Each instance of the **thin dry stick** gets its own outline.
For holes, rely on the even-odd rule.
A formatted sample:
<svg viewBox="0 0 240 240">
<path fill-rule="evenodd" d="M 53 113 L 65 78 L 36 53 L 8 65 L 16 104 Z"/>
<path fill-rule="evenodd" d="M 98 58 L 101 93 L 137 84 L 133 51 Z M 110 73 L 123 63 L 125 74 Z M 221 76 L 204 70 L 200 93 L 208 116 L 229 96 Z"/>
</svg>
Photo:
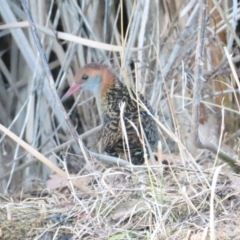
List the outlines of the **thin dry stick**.
<svg viewBox="0 0 240 240">
<path fill-rule="evenodd" d="M 119 166 L 125 167 L 129 167 L 130 166 L 129 162 L 126 161 L 122 159 L 105 155 L 92 152 L 88 151 L 89 155 L 90 154 L 99 160 L 110 164 L 116 164 Z M 47 157 L 54 153 L 58 152 L 60 151 L 73 142 L 74 142 L 74 139 L 72 139 L 59 146 L 44 153 L 43 156 Z M 23 164 L 19 166 L 14 169 L 14 173 L 23 170 L 38 161 L 38 159 L 34 159 L 30 161 Z M 82 139 L 86 138 L 95 133 L 101 130 L 102 126 L 98 126 L 86 132 L 79 136 Z M 10 171 L 0 176 L 0 181 L 3 179 L 8 178 L 11 173 L 11 171 Z"/>
<path fill-rule="evenodd" d="M 214 203 L 216 194 L 215 196 L 215 193 L 217 184 L 218 176 L 221 170 L 222 166 L 218 166 L 220 167 L 217 167 L 214 173 L 213 179 L 211 187 L 211 191 L 210 204 L 210 239 L 212 240 L 216 239 L 215 228 L 215 216 L 214 212 L 215 208 L 215 204 Z"/>
<path fill-rule="evenodd" d="M 97 41 L 92 40 L 83 38 L 81 37 L 75 36 L 72 34 L 67 33 L 58 31 L 53 31 L 53 30 L 46 27 L 39 25 L 41 24 L 36 24 L 36 28 L 43 33 L 51 37 L 70 42 L 79 44 L 92 48 L 100 50 L 104 50 L 114 52 L 120 52 L 125 51 L 125 46 L 119 46 L 111 44 L 108 44 Z M 25 28 L 31 26 L 27 21 L 21 21 L 23 22 L 7 23 L 9 24 L 0 25 L 0 30 L 18 28 Z M 134 52 L 142 51 L 150 48 L 152 46 L 150 45 L 146 45 L 145 47 L 139 48 L 133 47 L 129 49 L 129 51 Z"/>
<path fill-rule="evenodd" d="M 229 156 L 228 154 L 223 151 L 218 149 L 215 145 L 209 142 L 202 142 L 200 139 L 198 130 L 199 130 L 200 107 L 203 76 L 203 70 L 204 48 L 204 40 L 206 24 L 206 12 L 207 0 L 201 0 L 200 4 L 199 25 L 198 40 L 196 52 L 195 63 L 195 79 L 193 91 L 193 101 L 192 110 L 193 114 L 192 119 L 192 134 L 193 142 L 197 148 L 206 149 L 212 152 L 217 155 L 225 162 L 230 166 L 235 173 L 240 173 L 240 166 L 237 165 L 237 161 Z"/>
<path fill-rule="evenodd" d="M 51 154 L 56 153 L 60 151 L 66 147 L 73 142 L 74 142 L 74 139 L 72 139 L 60 145 L 55 148 L 48 151 L 43 154 L 46 157 L 50 156 Z M 37 162 L 38 160 L 36 159 L 34 159 L 32 160 L 22 164 L 14 169 L 14 173 L 18 172 L 19 171 L 23 170 L 33 164 Z M 83 139 L 84 139 L 101 130 L 102 126 L 100 125 L 86 132 L 79 136 L 80 137 Z M 3 179 L 7 178 L 11 173 L 11 171 L 8 172 L 0 176 L 0 181 Z M 116 158 L 115 161 L 116 162 L 117 162 Z M 107 159 L 106 162 L 108 162 Z M 5 134 L 4 135 L 5 137 Z"/>
<path fill-rule="evenodd" d="M 35 149 L 18 137 L 17 136 L 2 125 L 0 123 L 0 131 L 4 132 L 5 134 L 11 138 L 16 142 L 30 153 L 35 157 L 42 162 L 51 169 L 62 177 L 66 179 L 68 179 L 68 174 L 59 168 L 44 156 Z M 72 180 L 73 183 L 76 187 L 85 192 L 88 192 L 89 190 L 89 189 L 79 182 L 77 181 Z"/>
</svg>

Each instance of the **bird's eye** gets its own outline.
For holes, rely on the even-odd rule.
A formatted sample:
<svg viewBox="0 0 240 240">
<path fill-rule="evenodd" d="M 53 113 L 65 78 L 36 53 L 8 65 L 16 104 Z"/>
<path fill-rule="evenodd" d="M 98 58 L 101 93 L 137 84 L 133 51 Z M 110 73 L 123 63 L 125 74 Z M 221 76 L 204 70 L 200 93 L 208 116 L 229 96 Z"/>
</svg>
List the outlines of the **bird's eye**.
<svg viewBox="0 0 240 240">
<path fill-rule="evenodd" d="M 82 76 L 82 80 L 86 80 L 90 77 L 89 76 L 85 74 Z"/>
</svg>

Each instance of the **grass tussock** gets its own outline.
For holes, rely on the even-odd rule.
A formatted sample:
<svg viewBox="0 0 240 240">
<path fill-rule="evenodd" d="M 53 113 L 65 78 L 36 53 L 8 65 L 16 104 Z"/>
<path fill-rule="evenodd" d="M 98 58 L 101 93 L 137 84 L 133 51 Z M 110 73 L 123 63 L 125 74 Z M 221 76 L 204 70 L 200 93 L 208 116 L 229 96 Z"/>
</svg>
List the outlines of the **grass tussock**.
<svg viewBox="0 0 240 240">
<path fill-rule="evenodd" d="M 19 1 L 2 0 L 0 8 L 1 33 L 0 56 L 0 230 L 0 239 L 212 239 L 238 239 L 240 235 L 239 180 L 238 168 L 239 142 L 239 42 L 238 32 L 239 6 L 235 0 L 231 4 L 209 0 L 206 9 L 206 18 L 198 18 L 204 1 L 130 1 L 29 1 L 28 6 L 37 30 L 33 36 L 25 11 Z M 104 63 L 110 66 L 128 86 L 143 94 L 153 107 L 156 114 L 152 116 L 157 122 L 161 136 L 155 162 L 153 154 L 144 166 L 131 166 L 126 161 L 108 156 L 101 151 L 100 136 L 101 123 L 94 98 L 87 91 L 66 101 L 63 108 L 59 99 L 74 80 L 74 73 L 81 67 L 90 62 Z M 199 149 L 192 137 L 192 131 L 197 131 L 204 148 Z M 222 153 L 226 154 L 237 168 L 229 166 Z M 199 46 L 203 46 L 201 62 L 197 57 Z M 199 38 L 199 29 L 204 26 L 204 38 Z M 38 35 L 42 44 L 38 50 L 35 40 Z M 47 61 L 43 62 L 40 53 L 46 54 Z M 201 88 L 196 88 L 196 82 L 201 79 Z"/>
</svg>

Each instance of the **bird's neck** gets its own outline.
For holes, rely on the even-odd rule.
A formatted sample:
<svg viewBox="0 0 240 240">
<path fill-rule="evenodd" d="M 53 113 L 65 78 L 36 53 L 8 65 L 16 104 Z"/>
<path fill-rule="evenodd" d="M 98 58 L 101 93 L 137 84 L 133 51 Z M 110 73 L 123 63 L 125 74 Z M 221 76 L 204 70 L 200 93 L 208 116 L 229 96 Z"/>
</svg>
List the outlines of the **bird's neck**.
<svg viewBox="0 0 240 240">
<path fill-rule="evenodd" d="M 101 86 L 101 90 L 95 91 L 91 90 L 94 94 L 101 119 L 102 123 L 106 114 L 112 112 L 117 111 L 119 110 L 118 101 L 121 92 L 120 89 L 125 86 L 113 75 L 111 75 L 104 78 L 103 79 L 103 83 Z M 104 79 L 108 79 L 107 81 Z"/>
<path fill-rule="evenodd" d="M 115 87 L 111 86 L 113 87 L 110 88 L 102 95 L 100 91 L 95 93 L 94 94 L 95 97 L 98 110 L 101 120 L 102 123 L 104 123 L 104 120 L 107 114 L 108 114 L 113 111 L 110 109 L 113 109 L 112 103 L 111 99 L 114 99 L 114 96 L 116 96 L 117 92 Z"/>
<path fill-rule="evenodd" d="M 119 115 L 120 111 L 120 107 L 119 105 L 123 100 L 124 102 L 123 96 L 124 96 L 129 93 L 126 87 L 123 83 L 119 82 L 116 82 L 106 91 L 104 95 L 101 96 L 100 105 L 99 107 L 101 108 L 101 113 L 103 116 L 107 114 L 108 115 Z"/>
</svg>

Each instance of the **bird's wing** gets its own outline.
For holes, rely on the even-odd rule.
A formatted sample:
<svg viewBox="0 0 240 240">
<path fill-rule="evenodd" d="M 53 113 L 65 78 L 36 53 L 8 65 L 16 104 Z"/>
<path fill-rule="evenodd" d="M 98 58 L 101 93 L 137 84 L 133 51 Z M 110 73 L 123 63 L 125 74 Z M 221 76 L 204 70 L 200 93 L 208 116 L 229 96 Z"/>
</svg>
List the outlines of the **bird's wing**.
<svg viewBox="0 0 240 240">
<path fill-rule="evenodd" d="M 124 113 L 124 132 L 123 129 L 122 124 L 120 120 L 120 117 L 110 118 L 105 122 L 102 133 L 102 142 L 104 150 L 109 153 L 120 152 L 124 152 L 123 145 L 123 138 L 125 143 L 128 141 L 128 144 L 125 145 L 125 149 L 127 149 L 127 145 L 129 146 L 130 151 L 139 150 L 137 149 L 142 149 L 142 145 L 145 134 L 149 142 L 150 147 L 155 140 L 154 135 L 157 129 L 153 129 L 153 121 L 151 117 L 145 112 L 140 112 L 140 119 L 137 112 L 134 112 L 128 112 Z M 141 129 L 139 121 L 141 118 L 141 123 L 142 127 Z M 144 135 L 141 131 L 142 128 L 144 131 Z"/>
<path fill-rule="evenodd" d="M 108 153 L 112 155 L 117 156 L 117 152 L 119 152 L 123 145 L 122 144 L 122 136 L 119 127 L 119 118 L 116 117 L 114 118 L 107 117 L 105 120 L 103 127 L 101 141 L 102 139 L 102 145 L 104 150 Z"/>
</svg>

